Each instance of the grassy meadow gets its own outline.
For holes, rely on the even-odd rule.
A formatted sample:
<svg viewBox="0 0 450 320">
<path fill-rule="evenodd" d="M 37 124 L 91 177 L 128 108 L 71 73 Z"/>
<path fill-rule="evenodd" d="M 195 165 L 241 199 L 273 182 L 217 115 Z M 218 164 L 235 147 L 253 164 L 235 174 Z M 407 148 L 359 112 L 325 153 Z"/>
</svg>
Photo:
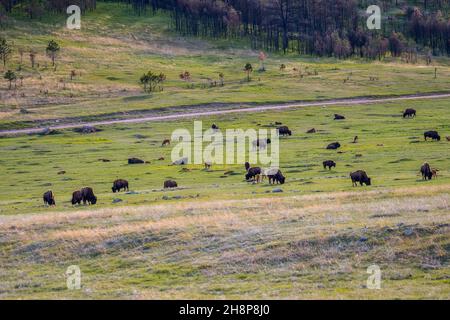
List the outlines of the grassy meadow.
<svg viewBox="0 0 450 320">
<path fill-rule="evenodd" d="M 0 299 L 165 299 L 241 299 L 450 299 L 450 151 L 450 98 L 388 102 L 359 105 L 319 106 L 153 122 L 99 126 L 100 132 L 83 134 L 67 129 L 41 135 L 0 136 Z M 0 32 L 18 47 L 36 49 L 38 66 L 32 70 L 26 53 L 21 66 L 17 52 L 7 66 L 25 77 L 12 91 L 5 80 L 0 82 L 0 130 L 136 116 L 140 114 L 162 114 L 291 101 L 444 92 L 450 89 L 450 60 L 439 57 L 427 66 L 423 60 L 411 65 L 389 57 L 383 61 L 343 60 L 271 54 L 265 62 L 266 72 L 259 72 L 258 54 L 237 40 L 189 39 L 174 35 L 165 14 L 135 16 L 122 5 L 98 3 L 98 10 L 82 15 L 82 30 L 65 30 L 65 17 L 53 15 L 32 22 L 16 14 Z M 294 135 L 280 138 L 280 168 L 286 177 L 286 184 L 279 186 L 246 182 L 244 165 L 214 165 L 208 171 L 201 165 L 171 166 L 172 146 L 160 146 L 176 129 L 185 128 L 193 132 L 193 120 L 203 121 L 204 131 L 215 123 L 222 129 L 270 129 L 281 123 L 291 129 Z M 137 79 L 149 70 L 167 74 L 163 92 L 143 93 Z M 85 186 L 92 187 L 99 200 L 95 206 L 71 206 L 71 193 Z M 82 273 L 82 290 L 67 290 L 65 272 L 69 265 L 78 265 Z M 366 288 L 367 267 L 376 264 L 382 269 L 381 291 Z M 62 46 L 55 70 L 45 55 L 45 45 L 53 38 Z M 353 187 L 348 173 L 364 169 L 372 179 L 372 186 Z M 438 178 L 424 182 L 418 170 L 425 161 L 438 170 Z M 112 182 L 120 177 L 130 182 L 130 192 L 111 193 Z M 56 197 L 56 207 L 45 207 L 41 195 L 51 189 Z M 442 141 L 424 141 L 423 132 L 437 129 Z M 243 68 L 246 62 L 253 63 L 252 81 L 247 82 Z M 210 87 L 208 78 L 218 82 L 219 72 L 224 74 L 225 86 Z M 417 118 L 402 119 L 403 109 L 416 108 Z M 175 179 L 180 187 L 164 191 L 164 180 Z M 335 160 L 337 167 L 327 171 L 322 168 L 323 160 Z M 178 77 L 183 71 L 190 71 L 193 80 L 188 84 Z M 142 158 L 146 164 L 128 165 L 127 158 Z M 337 141 L 343 146 L 338 150 L 325 150 L 328 144 Z M 336 112 L 347 117 L 342 121 L 332 120 Z M 73 80 L 68 77 L 72 69 L 77 74 Z M 313 127 L 317 133 L 305 133 Z"/>
</svg>

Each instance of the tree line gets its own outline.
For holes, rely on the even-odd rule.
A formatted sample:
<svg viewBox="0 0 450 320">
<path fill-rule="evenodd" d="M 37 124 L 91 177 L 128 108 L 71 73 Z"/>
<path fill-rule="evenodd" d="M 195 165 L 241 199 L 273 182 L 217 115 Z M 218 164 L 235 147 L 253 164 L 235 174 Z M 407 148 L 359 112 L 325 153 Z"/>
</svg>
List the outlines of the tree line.
<svg viewBox="0 0 450 320">
<path fill-rule="evenodd" d="M 199 37 L 247 39 L 255 49 L 320 56 L 333 56 L 339 58 L 355 56 L 371 59 L 381 59 L 387 54 L 403 58 L 408 61 L 413 60 L 416 55 L 421 52 L 428 55 L 450 55 L 450 21 L 449 16 L 450 0 L 335 0 L 331 1 L 327 0 L 119 0 L 133 7 L 137 14 L 143 14 L 148 10 L 154 13 L 161 9 L 170 12 L 173 27 L 179 34 Z M 96 0 L 0 0 L 7 11 L 19 3 L 30 5 L 37 2 L 45 5 L 58 12 L 63 11 L 68 4 L 81 4 L 83 10 L 95 9 Z M 382 30 L 368 30 L 366 24 L 367 16 L 364 9 L 373 4 L 378 4 L 382 10 Z"/>
</svg>

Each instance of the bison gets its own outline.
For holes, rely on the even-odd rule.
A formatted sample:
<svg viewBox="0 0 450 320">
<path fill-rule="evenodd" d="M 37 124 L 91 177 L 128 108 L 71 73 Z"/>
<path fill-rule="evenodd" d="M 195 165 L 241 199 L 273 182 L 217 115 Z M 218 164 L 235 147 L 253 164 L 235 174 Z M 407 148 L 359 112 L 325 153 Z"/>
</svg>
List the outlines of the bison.
<svg viewBox="0 0 450 320">
<path fill-rule="evenodd" d="M 171 188 L 177 188 L 178 186 L 176 181 L 170 180 L 166 180 L 164 183 L 164 189 Z"/>
<path fill-rule="evenodd" d="M 81 191 L 79 190 L 75 191 L 74 191 L 72 195 L 72 199 L 71 201 L 72 205 L 79 204 L 77 205 L 81 204 L 82 198 Z"/>
<path fill-rule="evenodd" d="M 314 128 L 310 129 L 305 133 L 311 134 L 312 133 L 316 133 L 316 129 Z"/>
<path fill-rule="evenodd" d="M 334 120 L 345 120 L 346 119 L 345 116 L 340 115 L 338 114 L 334 114 Z"/>
<path fill-rule="evenodd" d="M 278 128 L 277 127 L 278 133 L 280 136 L 284 136 L 288 135 L 290 136 L 292 135 L 292 131 L 286 126 L 282 126 Z"/>
<path fill-rule="evenodd" d="M 430 139 L 440 141 L 441 138 L 437 131 L 428 131 L 424 133 L 424 138 L 426 142 L 427 140 L 427 138 L 432 138 Z"/>
<path fill-rule="evenodd" d="M 128 164 L 141 164 L 145 163 L 145 161 L 137 158 L 129 158 L 128 160 Z"/>
<path fill-rule="evenodd" d="M 336 167 L 336 163 L 335 162 L 331 160 L 326 160 L 328 161 L 323 161 L 323 167 L 325 170 L 328 166 L 328 168 L 330 171 L 332 167 Z"/>
<path fill-rule="evenodd" d="M 245 162 L 245 168 L 247 172 L 248 172 L 248 171 L 250 167 L 250 163 L 249 162 Z"/>
<path fill-rule="evenodd" d="M 93 189 L 90 187 L 85 187 L 80 190 L 83 203 L 84 204 L 88 203 L 88 204 L 92 205 L 96 204 L 97 200 L 97 198 L 94 194 Z"/>
<path fill-rule="evenodd" d="M 411 108 L 406 109 L 403 113 L 403 118 L 407 118 L 416 117 L 416 110 Z"/>
<path fill-rule="evenodd" d="M 431 180 L 433 176 L 433 173 L 431 169 L 429 164 L 428 163 L 424 163 L 421 167 L 420 171 L 422 175 L 422 179 L 425 180 Z"/>
<path fill-rule="evenodd" d="M 214 122 L 211 127 L 213 130 L 219 130 L 219 128 Z"/>
<path fill-rule="evenodd" d="M 350 175 L 353 185 L 353 186 L 357 186 L 358 181 L 362 187 L 364 183 L 365 184 L 368 186 L 372 185 L 371 184 L 371 178 L 368 177 L 365 171 L 359 170 L 357 171 L 350 174 Z"/>
<path fill-rule="evenodd" d="M 125 190 L 123 191 L 128 191 L 129 189 L 129 184 L 127 180 L 119 179 L 118 179 L 113 182 L 113 186 L 112 189 L 113 193 L 122 191 L 120 190 L 123 189 Z"/>
<path fill-rule="evenodd" d="M 163 147 L 167 145 L 170 145 L 170 139 L 165 139 L 162 143 L 162 145 Z"/>
<path fill-rule="evenodd" d="M 269 181 L 269 184 L 276 184 L 274 183 L 280 184 L 284 184 L 285 182 L 285 178 L 282 173 L 278 168 L 272 168 L 265 170 L 264 175 L 265 176 L 267 176 Z"/>
<path fill-rule="evenodd" d="M 331 150 L 335 150 L 341 147 L 340 143 L 338 142 L 333 142 L 335 143 L 331 143 L 325 148 Z"/>
<path fill-rule="evenodd" d="M 43 194 L 43 200 L 45 205 L 53 206 L 56 205 L 54 195 L 52 191 L 50 190 Z"/>
<path fill-rule="evenodd" d="M 260 167 L 253 167 L 249 168 L 245 176 L 245 178 L 247 181 L 253 178 L 257 183 L 258 181 L 259 183 L 262 172 L 262 171 Z"/>
</svg>

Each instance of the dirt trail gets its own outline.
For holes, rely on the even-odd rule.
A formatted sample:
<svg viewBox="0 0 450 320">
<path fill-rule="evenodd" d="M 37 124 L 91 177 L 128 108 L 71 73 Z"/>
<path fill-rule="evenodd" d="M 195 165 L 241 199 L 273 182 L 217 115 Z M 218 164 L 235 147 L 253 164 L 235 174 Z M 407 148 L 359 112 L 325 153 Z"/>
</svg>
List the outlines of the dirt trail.
<svg viewBox="0 0 450 320">
<path fill-rule="evenodd" d="M 21 129 L 9 130 L 4 130 L 0 131 L 0 136 L 40 133 L 46 128 L 55 130 L 60 129 L 66 129 L 77 128 L 85 126 L 100 126 L 116 124 L 138 123 L 156 121 L 172 120 L 195 117 L 219 115 L 235 113 L 244 113 L 286 109 L 313 106 L 361 105 L 368 104 L 400 101 L 424 99 L 433 99 L 450 98 L 450 93 L 438 93 L 436 94 L 425 94 L 409 95 L 375 98 L 364 97 L 360 98 L 337 99 L 294 103 L 278 104 L 276 105 L 272 104 L 262 105 L 253 107 L 235 108 L 237 107 L 219 110 L 182 113 L 177 113 L 168 115 L 146 116 L 124 119 L 97 121 L 88 122 L 68 123 L 59 125 Z"/>
</svg>

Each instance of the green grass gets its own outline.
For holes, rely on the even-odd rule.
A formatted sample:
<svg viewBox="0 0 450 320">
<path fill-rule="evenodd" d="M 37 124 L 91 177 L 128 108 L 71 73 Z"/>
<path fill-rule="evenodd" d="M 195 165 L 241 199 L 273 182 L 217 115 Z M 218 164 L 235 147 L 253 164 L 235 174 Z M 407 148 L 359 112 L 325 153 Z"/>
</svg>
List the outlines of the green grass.
<svg viewBox="0 0 450 320">
<path fill-rule="evenodd" d="M 110 206 L 114 197 L 124 201 L 115 205 L 137 205 L 177 200 L 161 200 L 164 195 L 201 200 L 264 197 L 273 189 L 267 184 L 255 186 L 244 182 L 244 169 L 242 165 L 214 165 L 211 171 L 205 171 L 201 165 L 188 165 L 189 172 L 183 172 L 179 166 L 170 166 L 172 147 L 161 147 L 161 141 L 171 137 L 173 129 L 186 128 L 193 133 L 193 120 L 107 126 L 99 133 L 84 135 L 66 129 L 55 135 L 0 138 L 1 164 L 3 168 L 0 178 L 6 182 L 0 198 L 2 214 L 17 214 L 50 210 L 43 206 L 41 196 L 44 191 L 52 189 L 56 195 L 59 210 L 73 210 L 69 201 L 73 191 L 87 185 L 93 187 L 99 197 L 99 206 Z M 409 101 L 407 105 L 395 103 L 354 106 L 322 107 L 307 107 L 281 112 L 263 112 L 252 114 L 233 114 L 201 119 L 205 130 L 214 122 L 224 130 L 228 128 L 262 128 L 277 121 L 289 126 L 295 132 L 292 137 L 280 138 L 280 167 L 287 177 L 288 183 L 282 187 L 285 195 L 300 194 L 315 192 L 346 191 L 353 189 L 348 176 L 351 171 L 363 169 L 373 178 L 374 184 L 371 189 L 424 185 L 418 171 L 423 162 L 428 161 L 432 167 L 440 168 L 439 177 L 430 184 L 448 184 L 450 180 L 448 146 L 444 136 L 449 135 L 449 99 L 432 101 Z M 137 194 L 111 194 L 112 181 L 118 178 L 128 179 L 131 187 Z M 423 142 L 423 132 L 436 129 L 444 139 L 440 142 Z M 182 189 L 168 192 L 162 190 L 163 181 L 170 178 L 175 179 Z M 418 109 L 417 119 L 404 120 L 400 113 L 406 106 Z M 322 161 L 329 159 L 337 161 L 337 168 L 330 171 L 322 169 Z M 141 165 L 127 165 L 127 159 L 131 157 L 138 157 L 151 163 Z M 326 145 L 337 140 L 342 144 L 340 152 L 325 150 Z M 343 114 L 348 118 L 343 121 L 333 121 L 333 113 Z M 319 131 L 315 134 L 306 134 L 307 130 L 314 127 Z M 359 143 L 351 143 L 355 135 L 359 135 Z M 103 162 L 98 159 L 108 159 L 112 162 Z M 224 175 L 228 171 L 234 171 L 232 175 Z"/>
<path fill-rule="evenodd" d="M 334 59 L 319 59 L 286 55 L 270 54 L 265 64 L 267 71 L 260 74 L 257 52 L 252 51 L 240 42 L 229 40 L 225 49 L 223 42 L 180 38 L 171 32 L 169 18 L 161 14 L 155 15 L 133 16 L 124 6 L 99 3 L 99 9 L 82 16 L 82 30 L 68 30 L 63 27 L 65 16 L 53 16 L 31 22 L 16 16 L 4 33 L 7 38 L 14 41 L 16 47 L 33 48 L 38 51 L 37 61 L 40 68 L 31 69 L 26 53 L 21 73 L 25 78 L 23 87 L 19 87 L 14 97 L 7 89 L 7 82 L 3 83 L 0 90 L 4 98 L 0 104 L 0 129 L 31 125 L 38 120 L 82 118 L 88 120 L 94 117 L 106 117 L 112 114 L 116 117 L 126 117 L 123 112 L 152 110 L 175 106 L 185 106 L 209 103 L 264 103 L 284 101 L 350 97 L 355 96 L 394 95 L 443 91 L 447 91 L 450 83 L 450 70 L 447 59 L 438 59 L 429 67 L 420 62 L 416 65 L 406 65 L 388 57 L 384 62 L 371 62 L 360 60 L 338 61 Z M 163 91 L 147 95 L 143 94 L 138 82 L 139 77 L 149 70 L 166 73 L 167 79 Z M 49 59 L 45 55 L 45 45 L 51 39 L 55 39 L 62 47 L 56 71 L 51 67 Z M 209 77 L 217 82 L 220 71 L 225 75 L 225 87 L 203 88 Z M 192 74 L 194 89 L 189 89 L 187 84 L 179 79 L 179 74 L 187 70 Z M 247 84 L 243 66 L 250 61 L 254 68 L 251 82 Z M 16 51 L 7 68 L 18 69 L 19 56 Z M 71 81 L 68 74 L 74 69 L 82 74 Z M 287 67 L 285 72 L 280 71 L 279 67 L 283 62 Z M 434 67 L 438 67 L 438 78 L 434 79 Z M 26 108 L 30 113 L 20 113 L 20 108 Z M 59 82 L 61 78 L 66 82 L 66 88 Z M 378 77 L 377 81 L 370 81 L 369 77 Z M 303 78 L 293 68 L 301 70 Z M 48 89 L 48 96 L 43 94 Z"/>
</svg>

